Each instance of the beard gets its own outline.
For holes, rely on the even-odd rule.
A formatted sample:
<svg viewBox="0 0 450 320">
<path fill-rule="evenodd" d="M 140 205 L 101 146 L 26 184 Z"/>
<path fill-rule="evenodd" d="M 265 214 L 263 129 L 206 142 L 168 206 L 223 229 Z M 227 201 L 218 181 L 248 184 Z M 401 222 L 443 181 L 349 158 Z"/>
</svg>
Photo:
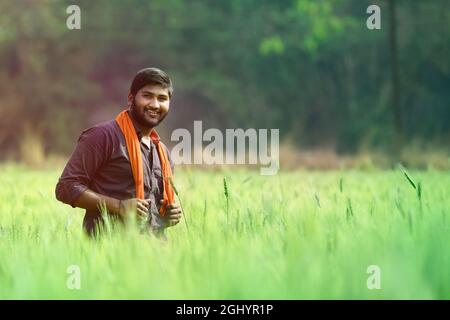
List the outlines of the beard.
<svg viewBox="0 0 450 320">
<path fill-rule="evenodd" d="M 145 112 L 138 108 L 135 103 L 134 97 L 132 103 L 130 107 L 130 112 L 132 116 L 140 126 L 150 128 L 156 127 L 167 116 L 167 113 L 161 116 L 161 114 L 158 119 L 146 117 Z M 142 109 L 145 110 L 146 108 Z"/>
</svg>

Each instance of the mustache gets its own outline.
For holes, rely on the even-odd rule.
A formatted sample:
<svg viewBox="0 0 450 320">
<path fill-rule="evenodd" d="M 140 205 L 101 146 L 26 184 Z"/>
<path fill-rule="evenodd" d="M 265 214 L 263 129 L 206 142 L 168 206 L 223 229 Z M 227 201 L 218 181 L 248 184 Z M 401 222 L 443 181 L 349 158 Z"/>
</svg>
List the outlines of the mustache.
<svg viewBox="0 0 450 320">
<path fill-rule="evenodd" d="M 148 111 L 152 111 L 160 113 L 160 110 L 155 108 L 149 107 L 144 107 L 144 112 Z"/>
<path fill-rule="evenodd" d="M 130 110 L 133 115 L 138 122 L 142 125 L 147 125 L 147 124 L 140 114 L 136 105 L 134 99 L 133 100 L 130 106 Z M 144 111 L 152 110 L 158 112 L 158 113 L 160 116 L 156 125 L 155 126 L 162 122 L 168 114 L 168 112 L 162 115 L 161 114 L 161 110 L 156 110 L 155 108 L 149 107 L 144 107 L 143 111 L 146 112 Z"/>
</svg>

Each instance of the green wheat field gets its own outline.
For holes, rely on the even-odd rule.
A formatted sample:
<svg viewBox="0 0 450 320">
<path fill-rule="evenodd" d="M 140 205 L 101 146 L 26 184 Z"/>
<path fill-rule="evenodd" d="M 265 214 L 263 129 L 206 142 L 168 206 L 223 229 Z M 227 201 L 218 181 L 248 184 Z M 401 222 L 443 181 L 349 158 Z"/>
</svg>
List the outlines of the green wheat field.
<svg viewBox="0 0 450 320">
<path fill-rule="evenodd" d="M 107 231 L 97 240 L 88 239 L 80 229 L 84 210 L 65 205 L 55 200 L 54 189 L 62 168 L 51 170 L 32 170 L 16 165 L 1 165 L 0 170 L 0 299 L 350 299 L 450 299 L 450 172 L 436 171 L 408 171 L 409 177 L 399 169 L 388 171 L 309 171 L 281 172 L 274 176 L 261 176 L 258 171 L 233 170 L 225 171 L 177 170 L 174 181 L 185 212 L 186 220 L 167 230 L 168 241 L 164 242 L 148 235 L 140 234 L 132 224 L 119 230 Z M 380 289 L 368 289 L 368 267 L 375 265 L 380 269 Z M 68 287 L 71 266 L 80 267 L 80 289 Z"/>
</svg>

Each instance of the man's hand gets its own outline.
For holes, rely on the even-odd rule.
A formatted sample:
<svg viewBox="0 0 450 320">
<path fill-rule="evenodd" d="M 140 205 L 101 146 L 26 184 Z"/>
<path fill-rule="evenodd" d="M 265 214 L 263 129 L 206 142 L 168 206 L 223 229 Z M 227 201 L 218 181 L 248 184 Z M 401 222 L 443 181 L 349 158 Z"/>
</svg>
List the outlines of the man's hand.
<svg viewBox="0 0 450 320">
<path fill-rule="evenodd" d="M 146 199 L 144 200 L 136 198 L 131 198 L 133 199 L 129 199 L 120 201 L 119 214 L 120 216 L 124 216 L 129 212 L 136 212 L 138 218 L 146 220 L 149 217 L 150 199 Z"/>
<path fill-rule="evenodd" d="M 179 223 L 182 217 L 182 213 L 181 206 L 177 203 L 175 203 L 171 205 L 170 204 L 166 206 L 166 210 L 163 218 L 166 223 L 167 226 L 170 227 L 174 226 Z M 163 204 L 163 200 L 161 200 L 160 202 L 161 206 Z"/>
</svg>

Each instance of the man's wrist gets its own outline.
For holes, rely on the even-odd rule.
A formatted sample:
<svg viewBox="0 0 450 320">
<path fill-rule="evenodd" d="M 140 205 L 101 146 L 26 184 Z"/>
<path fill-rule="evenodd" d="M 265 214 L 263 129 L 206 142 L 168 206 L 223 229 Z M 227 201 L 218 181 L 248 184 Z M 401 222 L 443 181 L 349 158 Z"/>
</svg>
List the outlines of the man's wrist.
<svg viewBox="0 0 450 320">
<path fill-rule="evenodd" d="M 108 197 L 108 198 L 104 200 L 108 205 L 107 204 L 108 211 L 111 215 L 116 216 L 120 216 L 123 211 L 123 204 L 122 200 L 110 197 Z"/>
</svg>

